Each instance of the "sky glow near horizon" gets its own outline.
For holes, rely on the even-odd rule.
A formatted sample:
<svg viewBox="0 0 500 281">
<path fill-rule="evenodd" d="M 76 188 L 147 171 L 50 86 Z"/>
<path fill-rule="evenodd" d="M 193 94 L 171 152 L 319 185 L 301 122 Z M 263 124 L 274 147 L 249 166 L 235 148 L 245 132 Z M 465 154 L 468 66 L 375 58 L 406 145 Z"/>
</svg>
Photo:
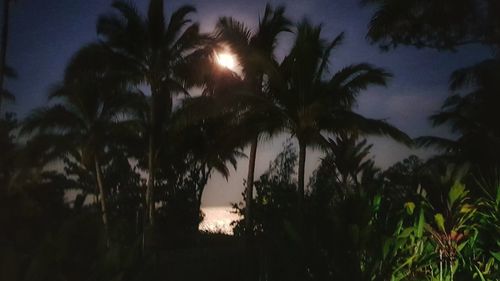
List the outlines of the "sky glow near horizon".
<svg viewBox="0 0 500 281">
<path fill-rule="evenodd" d="M 220 207 L 202 207 L 202 211 L 205 216 L 199 226 L 199 230 L 214 233 L 221 233 L 231 235 L 233 235 L 233 228 L 232 223 L 240 219 L 240 216 L 234 213 L 234 209 L 225 205 Z"/>
</svg>

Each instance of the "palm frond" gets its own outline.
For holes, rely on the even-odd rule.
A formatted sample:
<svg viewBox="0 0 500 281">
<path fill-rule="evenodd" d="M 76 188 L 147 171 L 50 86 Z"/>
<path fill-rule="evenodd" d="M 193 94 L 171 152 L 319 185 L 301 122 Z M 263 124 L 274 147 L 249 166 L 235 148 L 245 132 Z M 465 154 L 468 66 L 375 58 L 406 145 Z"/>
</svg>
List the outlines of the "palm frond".
<svg viewBox="0 0 500 281">
<path fill-rule="evenodd" d="M 327 47 L 325 50 L 323 55 L 321 61 L 316 77 L 316 81 L 318 81 L 323 78 L 322 77 L 327 68 L 329 60 L 332 50 L 339 46 L 343 41 L 345 36 L 345 32 L 342 32 L 334 39 L 332 41 Z"/>
<path fill-rule="evenodd" d="M 215 29 L 215 33 L 217 38 L 222 42 L 228 44 L 231 49 L 235 52 L 238 57 L 239 61 L 245 61 L 245 56 L 250 53 L 249 45 L 252 35 L 252 31 L 242 22 L 240 22 L 235 19 L 231 17 L 223 17 L 218 20 Z"/>
<path fill-rule="evenodd" d="M 58 104 L 51 107 L 40 108 L 33 111 L 24 119 L 21 125 L 21 134 L 30 134 L 35 131 L 45 132 L 55 130 L 76 130 L 79 128 L 84 128 L 85 125 L 80 116 L 79 116 L 74 112 L 69 111 L 66 107 L 60 104 Z"/>
<path fill-rule="evenodd" d="M 254 51 L 260 52 L 264 56 L 269 58 L 273 58 L 273 52 L 276 46 L 277 39 L 279 34 L 283 32 L 291 32 L 292 23 L 285 15 L 285 6 L 279 6 L 274 8 L 269 4 L 267 4 L 264 13 L 263 17 L 259 21 L 258 31 L 254 34 L 250 40 L 250 44 L 257 50 Z"/>
<path fill-rule="evenodd" d="M 29 164 L 33 165 L 33 161 L 37 161 L 36 162 L 38 166 L 42 167 L 52 162 L 62 158 L 70 151 L 75 149 L 75 143 L 71 140 L 74 139 L 71 135 L 64 134 L 60 134 L 42 133 L 34 136 L 27 141 L 25 149 L 20 157 L 32 162 Z"/>
<path fill-rule="evenodd" d="M 186 18 L 189 14 L 197 12 L 195 7 L 188 5 L 184 5 L 175 11 L 171 16 L 166 30 L 164 36 L 166 44 L 170 45 L 174 43 L 185 25 L 191 22 L 191 19 Z"/>
<path fill-rule="evenodd" d="M 424 137 L 419 137 L 415 139 L 415 142 L 418 146 L 423 147 L 433 147 L 448 152 L 456 150 L 458 145 L 457 141 L 450 139 L 440 137 L 432 136 L 422 136 Z"/>
<path fill-rule="evenodd" d="M 7 89 L 3 89 L 0 93 L 0 101 L 5 102 L 3 101 L 14 102 L 16 100 L 15 96 L 8 90 Z"/>
<path fill-rule="evenodd" d="M 149 39 L 147 34 L 148 28 L 135 6 L 126 1 L 116 1 L 113 3 L 113 7 L 119 14 L 112 13 L 99 16 L 97 23 L 97 32 L 101 39 L 105 41 L 109 47 L 122 54 L 133 55 L 133 57 L 140 57 Z"/>
<path fill-rule="evenodd" d="M 487 59 L 476 64 L 472 66 L 464 68 L 454 71 L 450 79 L 450 91 L 456 91 L 462 88 L 471 87 L 479 87 L 484 86 L 491 83 L 500 83 L 498 80 L 500 77 L 500 64 L 498 59 Z"/>
<path fill-rule="evenodd" d="M 198 23 L 194 23 L 187 27 L 174 44 L 171 48 L 173 54 L 181 57 L 186 50 L 192 50 L 204 44 L 208 38 L 200 34 L 200 29 Z"/>
<path fill-rule="evenodd" d="M 126 19 L 129 25 L 139 25 L 142 23 L 142 19 L 140 14 L 137 8 L 129 1 L 119 0 L 112 2 L 112 7 L 118 11 L 119 11 L 122 16 Z"/>
<path fill-rule="evenodd" d="M 340 111 L 336 112 L 337 124 L 333 125 L 336 132 L 347 132 L 351 131 L 361 135 L 373 135 L 386 136 L 390 137 L 395 140 L 409 146 L 413 144 L 413 140 L 406 134 L 400 130 L 383 120 L 372 119 L 364 117 L 358 114 L 351 111 Z"/>
</svg>

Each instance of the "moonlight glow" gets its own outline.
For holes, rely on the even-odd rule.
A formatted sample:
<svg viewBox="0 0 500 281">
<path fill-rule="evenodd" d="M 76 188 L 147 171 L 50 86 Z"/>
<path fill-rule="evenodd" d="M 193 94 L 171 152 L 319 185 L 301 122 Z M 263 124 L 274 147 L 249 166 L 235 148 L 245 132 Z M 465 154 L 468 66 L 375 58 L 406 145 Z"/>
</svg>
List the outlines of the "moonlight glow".
<svg viewBox="0 0 500 281">
<path fill-rule="evenodd" d="M 218 64 L 222 66 L 231 70 L 234 70 L 236 66 L 236 61 L 234 55 L 233 55 L 229 53 L 221 53 L 217 55 L 217 60 Z"/>
</svg>

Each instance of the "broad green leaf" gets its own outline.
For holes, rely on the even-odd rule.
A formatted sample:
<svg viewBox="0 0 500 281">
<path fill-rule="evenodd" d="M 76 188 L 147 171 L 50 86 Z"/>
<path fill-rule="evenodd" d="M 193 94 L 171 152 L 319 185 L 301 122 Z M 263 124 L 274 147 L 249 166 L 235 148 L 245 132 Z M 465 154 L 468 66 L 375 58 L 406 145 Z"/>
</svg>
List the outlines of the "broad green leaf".
<svg viewBox="0 0 500 281">
<path fill-rule="evenodd" d="M 462 249 L 467 245 L 468 241 L 469 240 L 465 240 L 465 242 L 459 244 L 457 248 L 457 251 L 460 252 L 461 252 Z"/>
<path fill-rule="evenodd" d="M 410 215 L 412 215 L 414 211 L 415 207 L 415 203 L 411 202 L 406 202 L 404 206 L 406 210 L 406 212 Z"/>
<path fill-rule="evenodd" d="M 396 229 L 396 231 L 394 233 L 395 236 L 399 234 L 401 231 L 403 227 L 403 220 L 401 219 L 398 223 Z"/>
<path fill-rule="evenodd" d="M 269 201 L 267 197 L 265 195 L 262 200 L 262 205 L 268 205 L 269 202 L 267 201 Z"/>
<path fill-rule="evenodd" d="M 376 212 L 380 209 L 381 200 L 382 198 L 380 194 L 378 194 L 374 197 L 373 201 L 373 205 L 375 213 Z"/>
<path fill-rule="evenodd" d="M 500 252 L 491 252 L 491 254 L 496 260 L 500 262 Z"/>
<path fill-rule="evenodd" d="M 486 281 L 480 269 L 475 265 L 474 266 L 475 268 L 477 273 L 481 280 L 482 281 Z"/>
<path fill-rule="evenodd" d="M 385 259 L 387 256 L 390 250 L 393 240 L 389 238 L 389 239 L 386 240 L 383 246 L 383 258 Z"/>
<path fill-rule="evenodd" d="M 465 196 L 467 193 L 465 190 L 465 185 L 464 185 L 459 182 L 455 182 L 455 183 L 451 188 L 449 192 L 448 198 L 449 200 L 450 206 L 454 206 L 453 205 L 457 199 L 459 199 Z"/>
<path fill-rule="evenodd" d="M 413 227 L 407 227 L 409 228 L 405 228 L 399 236 L 401 238 L 405 238 L 409 236 L 413 231 L 414 230 Z"/>
<path fill-rule="evenodd" d="M 490 258 L 486 264 L 484 271 L 485 274 L 488 274 L 490 272 L 491 268 L 493 265 L 495 261 L 493 258 Z"/>
<path fill-rule="evenodd" d="M 439 229 L 440 230 L 444 232 L 445 232 L 445 220 L 442 214 L 441 213 L 437 213 L 434 217 L 435 222 Z"/>
<path fill-rule="evenodd" d="M 473 205 L 469 204 L 465 204 L 461 207 L 460 212 L 461 213 L 468 213 L 474 209 Z"/>
<path fill-rule="evenodd" d="M 419 219 L 417 225 L 417 234 L 416 234 L 418 238 L 421 238 L 423 235 L 424 228 L 425 224 L 425 220 L 424 211 L 422 207 L 420 208 Z"/>
</svg>

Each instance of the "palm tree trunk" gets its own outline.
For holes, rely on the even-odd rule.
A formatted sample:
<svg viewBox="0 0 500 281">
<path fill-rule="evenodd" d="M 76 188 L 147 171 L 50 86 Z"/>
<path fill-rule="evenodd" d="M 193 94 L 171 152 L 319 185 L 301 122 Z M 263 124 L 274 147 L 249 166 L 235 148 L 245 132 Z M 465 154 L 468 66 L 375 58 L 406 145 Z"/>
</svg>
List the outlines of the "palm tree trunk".
<svg viewBox="0 0 500 281">
<path fill-rule="evenodd" d="M 146 193 L 146 209 L 145 213 L 147 217 L 147 220 L 150 226 L 154 226 L 154 218 L 155 204 L 154 199 L 155 177 L 155 158 L 156 150 L 155 141 L 157 125 L 156 110 L 156 98 L 158 95 L 158 88 L 157 84 L 153 78 L 150 82 L 151 97 L 150 112 L 149 144 L 148 151 L 148 168 L 149 172 L 148 177 Z"/>
<path fill-rule="evenodd" d="M 252 206 L 253 192 L 254 176 L 255 170 L 256 154 L 258 142 L 258 135 L 252 141 L 250 151 L 248 173 L 245 192 L 245 214 L 246 230 L 248 235 L 251 235 L 253 227 L 252 218 Z"/>
<path fill-rule="evenodd" d="M 248 239 L 252 235 L 253 225 L 252 210 L 253 190 L 255 170 L 256 155 L 258 143 L 258 133 L 252 140 L 250 151 L 249 163 L 247 179 L 245 193 L 245 226 L 247 237 Z M 253 86 L 255 90 L 256 95 L 262 96 L 262 85 L 263 75 L 259 74 L 254 82 Z"/>
<path fill-rule="evenodd" d="M 297 209 L 298 232 L 301 237 L 302 243 L 306 242 L 305 237 L 305 220 L 304 207 L 305 185 L 305 171 L 306 149 L 306 144 L 302 141 L 299 140 L 299 157 L 298 180 L 297 204 L 298 210 Z M 305 260 L 305 253 L 301 253 L 298 258 L 299 264 L 299 269 L 298 274 L 299 280 L 305 280 L 307 275 L 306 273 Z M 305 249 L 305 245 L 302 245 L 301 250 Z"/>
<path fill-rule="evenodd" d="M 207 165 L 203 163 L 201 171 L 202 176 L 201 177 L 200 184 L 196 193 L 197 206 L 197 210 L 200 211 L 201 211 L 202 196 L 205 188 L 208 182 L 211 172 L 211 168 L 207 168 Z"/>
<path fill-rule="evenodd" d="M 350 193 L 348 181 L 348 175 L 342 175 L 342 181 L 341 186 L 344 190 L 344 195 L 343 199 L 347 199 L 346 198 L 349 194 Z"/>
<path fill-rule="evenodd" d="M 306 150 L 306 146 L 304 142 L 299 141 L 299 160 L 298 181 L 298 204 L 299 212 L 303 212 L 303 206 L 305 191 L 305 170 Z"/>
<path fill-rule="evenodd" d="M 9 23 L 10 0 L 4 0 L 3 11 L 3 21 L 1 38 L 0 55 L 0 110 L 1 112 L 2 100 L 2 95 L 4 87 L 5 70 L 6 64 L 7 42 L 8 39 Z"/>
<path fill-rule="evenodd" d="M 108 222 L 107 203 L 106 194 L 104 190 L 104 186 L 103 182 L 102 173 L 99 161 L 96 155 L 94 157 L 96 175 L 96 179 L 99 195 L 99 199 L 101 207 L 101 212 L 103 224 L 104 226 L 106 243 L 108 248 L 109 248 L 110 244 L 109 235 L 109 226 Z"/>
<path fill-rule="evenodd" d="M 151 132 L 149 141 L 148 162 L 148 167 L 149 171 L 148 178 L 146 194 L 146 199 L 147 213 L 148 221 L 150 225 L 154 225 L 154 184 L 155 176 L 154 157 L 155 151 L 153 135 Z"/>
</svg>

